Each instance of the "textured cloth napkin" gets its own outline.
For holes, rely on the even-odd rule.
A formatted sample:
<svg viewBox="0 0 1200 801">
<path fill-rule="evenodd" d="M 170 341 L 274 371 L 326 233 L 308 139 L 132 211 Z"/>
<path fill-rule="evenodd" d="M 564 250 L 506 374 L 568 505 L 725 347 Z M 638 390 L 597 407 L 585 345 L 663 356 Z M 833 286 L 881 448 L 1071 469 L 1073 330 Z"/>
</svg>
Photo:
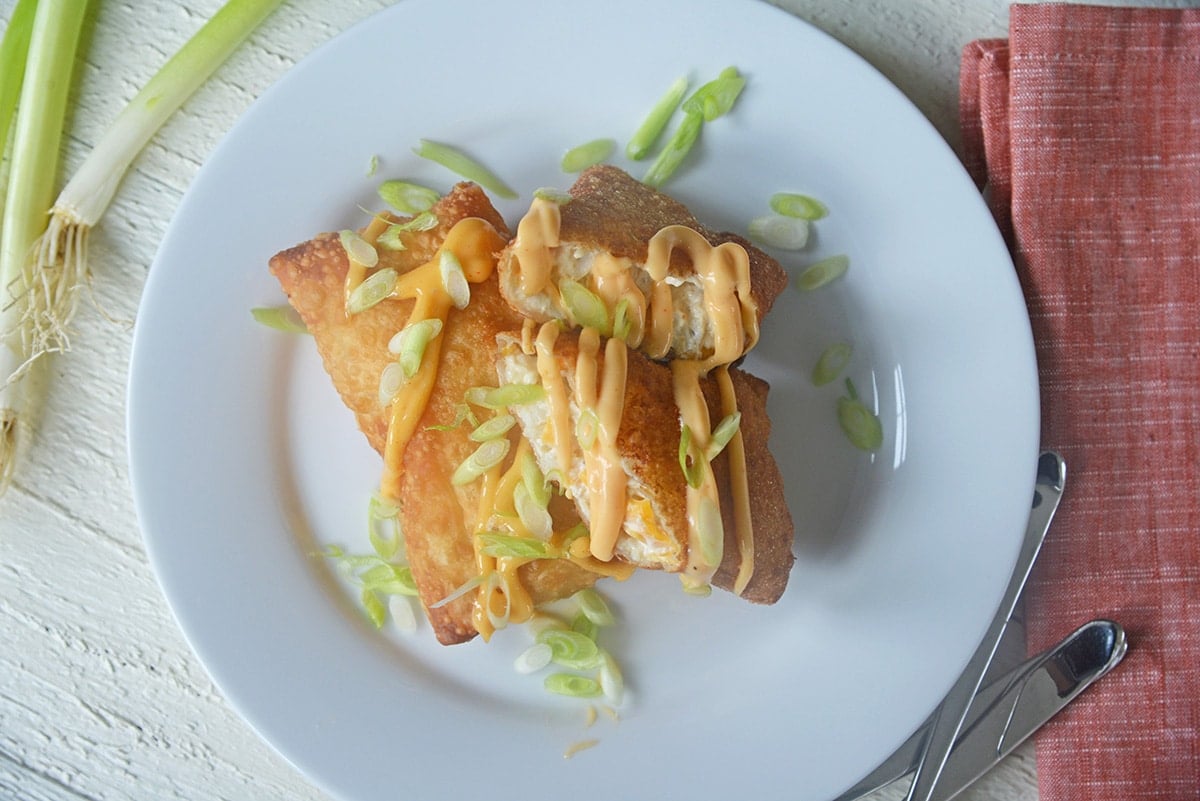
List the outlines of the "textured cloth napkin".
<svg viewBox="0 0 1200 801">
<path fill-rule="evenodd" d="M 1068 467 L 1067 491 L 1030 584 L 1026 612 L 1030 650 L 1041 650 L 1093 617 L 1109 617 L 1126 626 L 1131 648 L 1123 663 L 1046 727 L 1036 739 L 1040 795 L 1043 801 L 1126 801 L 1200 799 L 1200 150 L 1200 10 L 1161 10 L 1044 4 L 1012 6 L 1009 39 L 975 41 L 964 50 L 960 88 L 965 162 L 980 186 L 987 185 L 993 211 L 1013 250 L 1033 326 L 1040 371 L 1043 443 L 1064 453 Z"/>
</svg>

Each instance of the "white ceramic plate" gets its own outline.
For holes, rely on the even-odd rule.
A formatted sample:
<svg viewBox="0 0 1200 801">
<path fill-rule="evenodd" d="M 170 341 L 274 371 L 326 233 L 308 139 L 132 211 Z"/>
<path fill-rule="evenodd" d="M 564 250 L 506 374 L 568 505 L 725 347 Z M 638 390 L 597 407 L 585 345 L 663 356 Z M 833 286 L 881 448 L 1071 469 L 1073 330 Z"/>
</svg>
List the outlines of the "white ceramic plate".
<svg viewBox="0 0 1200 801">
<path fill-rule="evenodd" d="M 223 692 L 262 735 L 316 782 L 346 800 L 404 796 L 605 799 L 826 798 L 851 784 L 902 742 L 948 689 L 987 627 L 1010 573 L 1029 508 L 1038 442 L 1036 367 L 1024 304 L 1006 252 L 976 191 L 935 131 L 893 86 L 835 41 L 764 3 L 621 0 L 585 4 L 532 0 L 486 3 L 409 0 L 363 23 L 301 63 L 251 109 L 204 166 L 179 209 L 151 272 L 138 321 L 130 385 L 129 430 L 135 494 L 150 556 L 179 623 Z M 378 634 L 361 620 L 349 591 L 312 552 L 327 542 L 365 550 L 364 509 L 380 468 L 330 387 L 308 339 L 275 333 L 252 322 L 248 309 L 283 300 L 265 265 L 271 255 L 320 231 L 360 225 L 380 179 L 406 176 L 447 189 L 454 177 L 410 154 L 421 136 L 460 145 L 499 171 L 524 197 L 500 208 L 514 223 L 536 186 L 570 184 L 557 162 L 565 148 L 604 135 L 623 141 L 660 93 L 680 73 L 704 81 L 732 63 L 750 79 L 734 114 L 706 127 L 698 150 L 668 188 L 712 225 L 741 231 L 775 190 L 809 191 L 831 207 L 810 251 L 783 259 L 793 269 L 830 253 L 847 252 L 853 265 L 843 281 L 811 296 L 785 291 L 748 366 L 772 382 L 773 449 L 782 464 L 797 529 L 798 562 L 785 598 L 773 608 L 754 607 L 720 593 L 704 601 L 683 595 L 672 576 L 646 575 L 610 590 L 623 622 L 609 644 L 621 656 L 632 694 L 618 724 L 604 717 L 585 730 L 580 703 L 550 696 L 508 666 L 528 635 L 509 631 L 488 644 L 438 647 L 426 625 L 413 635 Z M 837 338 L 856 344 L 849 375 L 882 416 L 886 444 L 872 457 L 850 449 L 834 422 L 838 386 L 814 388 L 807 377 L 816 355 Z M 594 737 L 600 744 L 568 761 L 561 754 L 574 742 Z"/>
</svg>

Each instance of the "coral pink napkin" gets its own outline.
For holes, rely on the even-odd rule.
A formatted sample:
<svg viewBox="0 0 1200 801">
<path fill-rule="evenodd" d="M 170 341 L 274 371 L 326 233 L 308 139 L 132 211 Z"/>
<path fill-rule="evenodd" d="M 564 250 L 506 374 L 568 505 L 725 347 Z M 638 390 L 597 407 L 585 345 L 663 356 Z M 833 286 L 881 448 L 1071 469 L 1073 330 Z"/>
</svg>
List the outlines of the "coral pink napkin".
<svg viewBox="0 0 1200 801">
<path fill-rule="evenodd" d="M 1200 12 L 1042 4 L 1012 6 L 1009 39 L 976 41 L 964 50 L 961 79 L 964 160 L 979 183 L 988 185 L 994 214 L 1010 241 L 1031 316 L 1039 361 L 1044 445 L 1061 450 L 1068 463 L 1067 493 L 1041 555 L 1028 596 L 1027 619 L 1031 651 L 1043 649 L 1092 617 L 1109 617 L 1126 626 L 1132 648 L 1123 664 L 1054 720 L 1037 738 L 1039 788 L 1042 801 L 1172 801 L 1200 798 L 1200 107 Z"/>
</svg>

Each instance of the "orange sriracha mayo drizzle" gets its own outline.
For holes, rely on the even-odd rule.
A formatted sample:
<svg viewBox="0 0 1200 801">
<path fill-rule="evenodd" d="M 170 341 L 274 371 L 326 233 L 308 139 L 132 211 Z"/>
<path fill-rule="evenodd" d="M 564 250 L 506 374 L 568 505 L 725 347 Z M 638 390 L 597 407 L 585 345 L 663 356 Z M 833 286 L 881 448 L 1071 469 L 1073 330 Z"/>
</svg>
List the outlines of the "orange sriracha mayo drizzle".
<svg viewBox="0 0 1200 801">
<path fill-rule="evenodd" d="M 592 447 L 584 449 L 585 472 L 589 495 L 590 552 L 597 560 L 608 561 L 612 559 L 617 539 L 622 529 L 626 508 L 626 493 L 628 480 L 616 443 L 623 414 L 627 371 L 627 347 L 621 340 L 610 339 L 605 342 L 603 368 L 598 363 L 600 336 L 595 328 L 584 328 L 579 339 L 579 353 L 576 365 L 576 401 L 581 411 L 590 410 L 595 414 L 597 429 Z"/>
<path fill-rule="evenodd" d="M 532 560 L 528 558 L 490 556 L 482 551 L 480 535 L 495 517 L 502 516 L 514 535 L 525 537 L 533 536 L 522 526 L 515 510 L 514 489 L 522 480 L 521 463 L 530 452 L 530 446 L 527 440 L 522 439 L 508 468 L 494 467 L 484 474 L 478 517 L 478 528 L 473 537 L 477 574 L 482 577 L 497 576 L 496 582 L 483 581 L 476 591 L 472 613 L 473 626 L 487 642 L 496 629 L 493 618 L 502 618 L 508 623 L 521 623 L 530 619 L 534 612 L 533 602 L 518 574 L 518 568 Z"/>
<path fill-rule="evenodd" d="M 612 315 L 623 299 L 632 324 L 625 343 L 661 360 L 670 353 L 674 335 L 674 303 L 669 276 L 672 254 L 677 248 L 685 251 L 700 282 L 705 314 L 712 327 L 712 355 L 701 361 L 672 361 L 674 394 L 682 425 L 688 425 L 697 453 L 703 453 L 711 438 L 711 424 L 699 381 L 714 368 L 720 388 L 722 413 L 729 416 L 738 410 L 727 367 L 757 343 L 759 336 L 757 306 L 752 298 L 748 254 L 740 244 L 728 242 L 713 246 L 701 233 L 685 226 L 673 225 L 661 229 L 649 242 L 645 268 L 652 281 L 648 298 L 633 280 L 630 260 L 599 253 L 591 271 L 593 288 Z M 528 295 L 544 291 L 557 295 L 553 280 L 553 248 L 559 247 L 561 216 L 557 203 L 537 198 L 519 225 L 514 252 L 521 290 Z M 711 467 L 704 458 L 698 487 L 688 487 L 689 544 L 684 579 L 689 586 L 705 586 L 721 562 L 723 546 L 719 500 Z M 591 554 L 598 559 L 609 559 L 625 513 L 625 475 L 618 481 L 612 469 L 620 464 L 598 436 L 599 454 L 585 454 L 592 528 Z M 741 594 L 754 572 L 753 537 L 744 444 L 739 431 L 729 443 L 730 474 L 740 563 L 734 590 Z M 566 401 L 554 384 L 557 374 L 550 357 L 559 326 L 554 322 L 543 325 L 537 340 L 538 368 L 551 400 L 553 429 L 560 466 L 569 466 L 569 443 L 564 443 L 569 417 Z M 577 380 L 594 377 L 596 345 L 584 345 L 589 329 L 581 335 Z M 605 375 L 604 387 L 616 393 L 616 384 Z M 591 396 L 577 398 L 582 410 Z M 612 343 L 605 348 L 606 372 Z M 616 533 L 611 532 L 613 518 L 618 518 Z M 611 414 L 615 404 L 605 408 Z"/>
</svg>

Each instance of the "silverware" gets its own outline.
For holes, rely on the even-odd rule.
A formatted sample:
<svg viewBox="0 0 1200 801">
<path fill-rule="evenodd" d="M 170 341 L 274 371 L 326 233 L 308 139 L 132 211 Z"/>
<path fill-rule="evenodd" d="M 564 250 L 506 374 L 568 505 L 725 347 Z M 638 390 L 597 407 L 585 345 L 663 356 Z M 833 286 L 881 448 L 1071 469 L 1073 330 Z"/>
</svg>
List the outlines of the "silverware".
<svg viewBox="0 0 1200 801">
<path fill-rule="evenodd" d="M 959 734 L 970 704 L 980 687 L 1014 611 L 1062 495 L 1066 478 L 1066 463 L 1058 453 L 1046 451 L 1039 458 L 1032 508 L 1024 539 L 1013 573 L 998 610 L 978 650 L 937 710 L 926 733 L 912 783 L 906 801 L 930 801 L 952 747 Z"/>
<path fill-rule="evenodd" d="M 1021 663 L 983 687 L 973 700 L 961 734 L 955 742 L 932 797 L 937 801 L 949 801 L 1000 761 L 1090 685 L 1105 675 L 1122 660 L 1127 648 L 1125 633 L 1119 624 L 1107 620 L 1094 620 L 1082 626 L 1054 647 Z M 918 763 L 925 729 L 932 721 L 932 716 L 930 721 L 870 775 L 838 797 L 835 801 L 853 801 L 911 773 Z"/>
</svg>

